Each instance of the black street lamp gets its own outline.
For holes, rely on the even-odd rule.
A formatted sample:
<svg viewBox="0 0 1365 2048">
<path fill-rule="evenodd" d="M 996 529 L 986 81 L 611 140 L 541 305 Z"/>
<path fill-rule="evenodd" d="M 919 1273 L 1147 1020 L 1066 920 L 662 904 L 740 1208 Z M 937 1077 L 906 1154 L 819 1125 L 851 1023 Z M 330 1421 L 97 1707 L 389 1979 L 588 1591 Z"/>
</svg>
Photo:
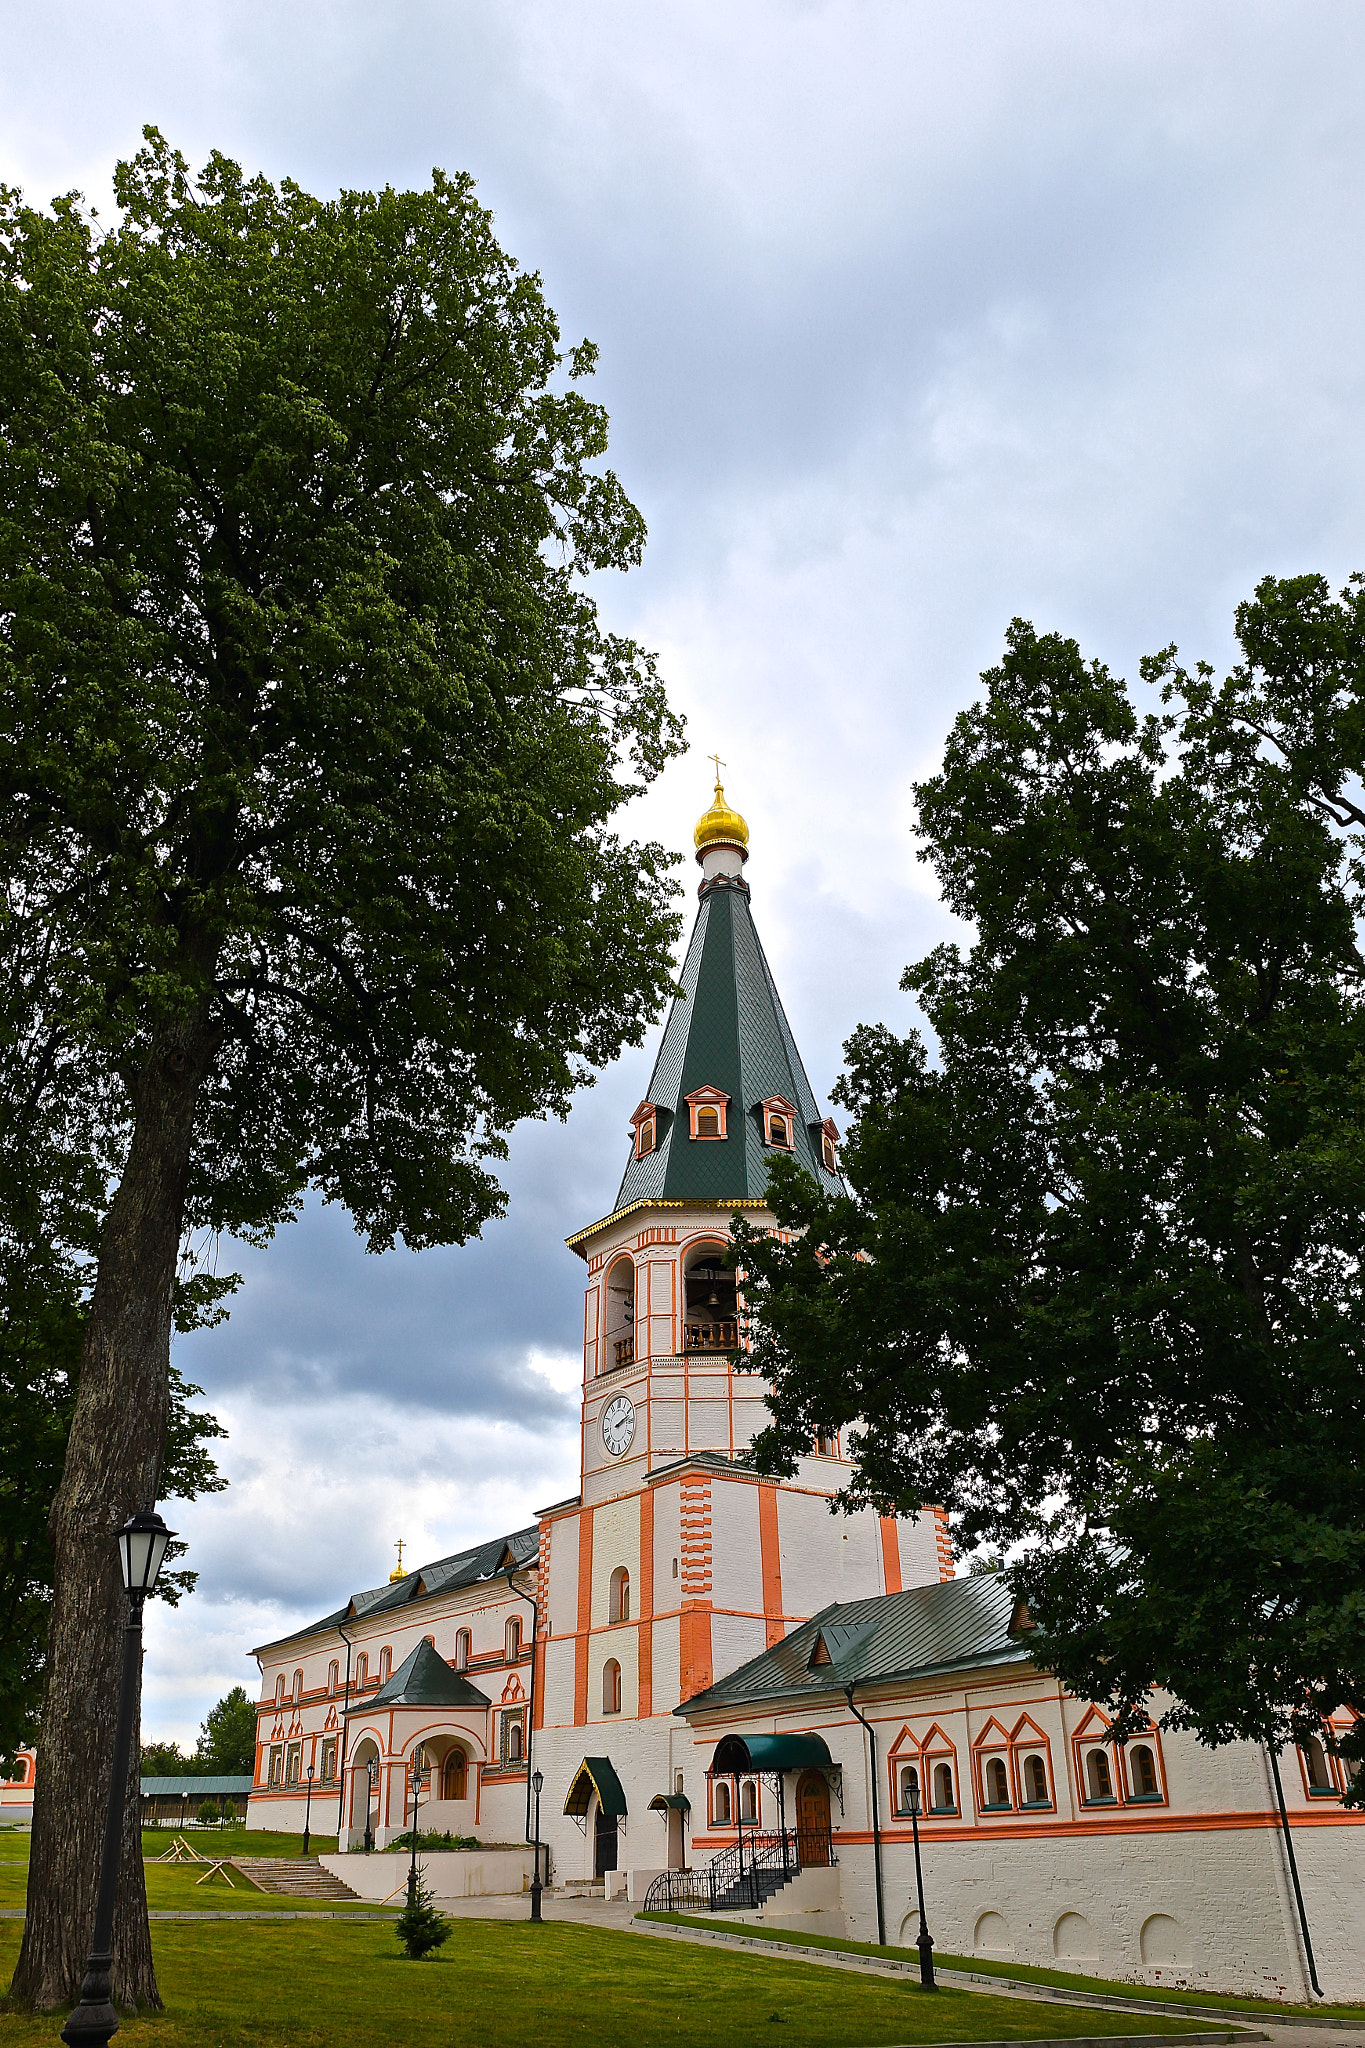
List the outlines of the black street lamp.
<svg viewBox="0 0 1365 2048">
<path fill-rule="evenodd" d="M 173 1534 L 155 1511 L 143 1510 L 131 1516 L 118 1533 L 121 1570 L 128 1601 L 113 1755 L 92 1942 L 78 2002 L 60 2036 L 72 2048 L 104 2048 L 120 2025 L 111 1997 L 112 1930 L 120 1862 L 135 1702 L 140 1677 L 143 1604 L 154 1586 Z"/>
<path fill-rule="evenodd" d="M 908 1793 L 912 1825 L 919 1921 L 919 1931 L 916 1944 L 919 1951 L 921 1987 L 927 1989 L 936 1989 L 933 1959 L 933 1941 L 927 1929 L 918 1830 L 918 1818 L 921 1808 L 921 1800 L 918 1782 L 911 1782 Z"/>
<path fill-rule="evenodd" d="M 534 1923 L 542 1920 L 541 1897 L 539 1812 L 540 1798 L 544 1781 L 543 1774 L 538 1768 L 532 1775 L 531 1781 L 534 1797 L 534 1857 L 530 1917 Z"/>
<path fill-rule="evenodd" d="M 310 1764 L 307 1770 L 306 1777 L 307 1782 L 306 1791 L 305 1826 L 303 1837 L 302 1854 L 304 1858 L 308 1857 L 310 1844 L 310 1829 L 311 1795 L 314 1777 L 314 1767 Z"/>
<path fill-rule="evenodd" d="M 418 1804 L 419 1794 L 428 1782 L 430 1774 L 423 1761 L 421 1747 L 414 1751 L 411 1768 L 413 1803 L 411 1861 L 408 1885 L 408 1906 L 412 1906 L 416 1901 L 417 1871 Z"/>
<path fill-rule="evenodd" d="M 363 1842 L 364 1851 L 368 1854 L 373 1850 L 374 1840 L 372 1821 L 372 1805 L 375 1795 L 379 1772 L 377 1758 L 371 1757 L 366 1764 L 367 1777 L 366 1814 Z"/>
</svg>

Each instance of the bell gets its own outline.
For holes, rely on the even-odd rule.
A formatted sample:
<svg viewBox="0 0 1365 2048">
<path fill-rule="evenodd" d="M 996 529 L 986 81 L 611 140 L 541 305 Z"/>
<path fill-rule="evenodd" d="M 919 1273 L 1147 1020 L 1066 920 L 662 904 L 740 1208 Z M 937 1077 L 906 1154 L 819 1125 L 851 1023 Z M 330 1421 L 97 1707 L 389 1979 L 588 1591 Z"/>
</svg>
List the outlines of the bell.
<svg viewBox="0 0 1365 2048">
<path fill-rule="evenodd" d="M 714 1289 L 708 1300 L 708 1306 L 715 1308 L 720 1307 L 720 1297 Z"/>
</svg>

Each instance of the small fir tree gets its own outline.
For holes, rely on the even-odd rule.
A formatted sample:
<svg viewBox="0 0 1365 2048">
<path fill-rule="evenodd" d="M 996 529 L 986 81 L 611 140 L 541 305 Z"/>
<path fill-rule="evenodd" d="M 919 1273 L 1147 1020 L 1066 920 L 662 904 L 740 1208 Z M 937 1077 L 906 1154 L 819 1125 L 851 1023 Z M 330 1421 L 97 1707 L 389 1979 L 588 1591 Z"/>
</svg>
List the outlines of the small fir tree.
<svg viewBox="0 0 1365 2048">
<path fill-rule="evenodd" d="M 430 1889 L 420 1868 L 409 1888 L 408 1902 L 395 1923 L 397 1935 L 409 1960 L 418 1960 L 443 1945 L 453 1931 L 451 1921 L 435 1907 Z"/>
</svg>

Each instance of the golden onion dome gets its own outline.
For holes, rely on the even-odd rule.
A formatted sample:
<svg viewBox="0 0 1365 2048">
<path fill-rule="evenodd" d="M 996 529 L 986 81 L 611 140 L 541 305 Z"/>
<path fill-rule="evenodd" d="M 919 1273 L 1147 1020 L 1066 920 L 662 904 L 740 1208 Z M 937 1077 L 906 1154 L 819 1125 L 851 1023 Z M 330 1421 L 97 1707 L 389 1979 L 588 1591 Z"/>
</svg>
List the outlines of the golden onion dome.
<svg viewBox="0 0 1365 2048">
<path fill-rule="evenodd" d="M 722 784 L 716 780 L 713 804 L 698 820 L 694 829 L 694 842 L 699 858 L 709 846 L 725 845 L 738 847 L 747 859 L 749 829 L 745 820 L 739 813 L 726 805 Z"/>
</svg>

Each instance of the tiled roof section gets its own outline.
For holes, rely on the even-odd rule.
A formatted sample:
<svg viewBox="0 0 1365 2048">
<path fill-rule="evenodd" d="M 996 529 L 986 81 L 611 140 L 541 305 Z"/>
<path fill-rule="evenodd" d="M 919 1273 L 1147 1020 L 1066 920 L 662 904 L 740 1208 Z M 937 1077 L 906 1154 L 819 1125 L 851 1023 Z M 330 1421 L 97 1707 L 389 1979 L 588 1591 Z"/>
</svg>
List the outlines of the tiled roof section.
<svg viewBox="0 0 1365 2048">
<path fill-rule="evenodd" d="M 716 880 L 704 892 L 680 977 L 681 994 L 674 999 L 646 1098 L 665 1112 L 654 1151 L 628 1163 L 614 1207 L 642 1200 L 761 1201 L 766 1194 L 769 1151 L 764 1144 L 760 1104 L 776 1095 L 785 1097 L 799 1107 L 793 1133 L 795 1156 L 830 1191 L 840 1191 L 843 1183 L 824 1166 L 819 1135 L 821 1117 L 754 924 L 746 887 Z M 722 1089 L 730 1097 L 725 1140 L 691 1140 L 686 1095 L 707 1084 Z"/>
<path fill-rule="evenodd" d="M 188 1799 L 228 1795 L 235 1796 L 249 1795 L 254 1785 L 253 1776 L 247 1775 L 215 1775 L 172 1777 L 141 1777 L 140 1788 L 142 1797 L 160 1797 L 177 1796 Z"/>
<path fill-rule="evenodd" d="M 257 1647 L 253 1654 L 261 1654 L 370 1617 L 403 1608 L 415 1600 L 486 1581 L 507 1571 L 509 1560 L 519 1571 L 534 1568 L 538 1558 L 539 1532 L 535 1525 L 423 1566 L 394 1583 L 352 1595 L 344 1606 L 287 1636 Z"/>
<path fill-rule="evenodd" d="M 943 1674 L 991 1665 L 1029 1661 L 1028 1648 L 1008 1632 L 1016 1602 L 1001 1578 L 982 1574 L 828 1607 L 767 1651 L 675 1709 L 686 1716 L 720 1707 L 747 1706 L 843 1691 L 846 1685 Z M 821 1636 L 831 1661 L 812 1665 L 811 1659 Z"/>
</svg>

